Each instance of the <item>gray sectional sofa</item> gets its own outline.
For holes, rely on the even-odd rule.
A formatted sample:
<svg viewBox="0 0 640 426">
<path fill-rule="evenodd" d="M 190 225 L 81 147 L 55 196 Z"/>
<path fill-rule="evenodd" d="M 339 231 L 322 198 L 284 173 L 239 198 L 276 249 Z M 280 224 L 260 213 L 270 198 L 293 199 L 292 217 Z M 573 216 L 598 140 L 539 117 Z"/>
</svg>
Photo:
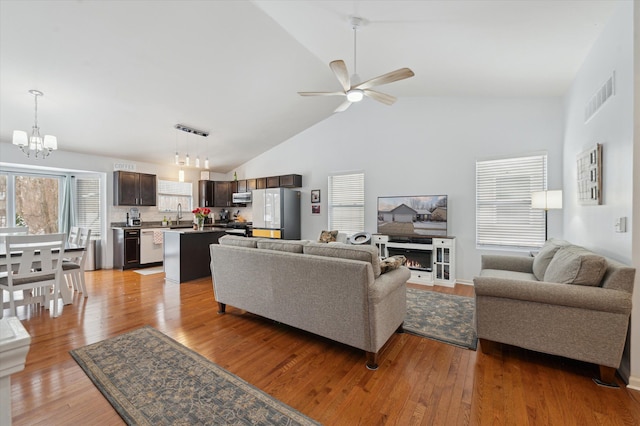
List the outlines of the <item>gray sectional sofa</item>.
<svg viewBox="0 0 640 426">
<path fill-rule="evenodd" d="M 401 329 L 406 313 L 406 282 L 410 276 L 410 270 L 403 266 L 382 274 L 377 249 L 373 246 L 358 246 L 339 243 L 320 243 L 305 241 L 276 240 L 226 236 L 210 246 L 214 292 L 220 313 L 224 313 L 227 304 L 270 319 L 346 344 L 366 351 L 368 369 L 378 368 L 378 352 L 394 333 Z"/>
<path fill-rule="evenodd" d="M 600 383 L 615 384 L 615 373 L 620 364 L 628 330 L 635 273 L 635 269 L 562 240 L 550 239 L 535 257 L 490 255 L 482 256 L 482 269 L 478 277 L 474 278 L 476 306 L 476 328 L 482 351 L 489 353 L 494 341 L 545 353 L 562 356 L 596 364 L 600 366 Z"/>
</svg>

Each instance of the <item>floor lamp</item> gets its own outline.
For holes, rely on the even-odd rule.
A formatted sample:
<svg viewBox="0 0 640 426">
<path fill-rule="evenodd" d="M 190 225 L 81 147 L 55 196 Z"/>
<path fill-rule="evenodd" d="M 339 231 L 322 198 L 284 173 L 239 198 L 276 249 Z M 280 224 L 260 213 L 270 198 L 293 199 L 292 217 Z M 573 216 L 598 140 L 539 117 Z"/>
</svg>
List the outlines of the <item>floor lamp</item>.
<svg viewBox="0 0 640 426">
<path fill-rule="evenodd" d="M 547 190 L 541 191 L 532 192 L 531 197 L 531 209 L 543 209 L 545 213 L 545 242 L 548 238 L 547 219 L 547 213 L 549 209 L 562 209 L 562 190 Z"/>
</svg>

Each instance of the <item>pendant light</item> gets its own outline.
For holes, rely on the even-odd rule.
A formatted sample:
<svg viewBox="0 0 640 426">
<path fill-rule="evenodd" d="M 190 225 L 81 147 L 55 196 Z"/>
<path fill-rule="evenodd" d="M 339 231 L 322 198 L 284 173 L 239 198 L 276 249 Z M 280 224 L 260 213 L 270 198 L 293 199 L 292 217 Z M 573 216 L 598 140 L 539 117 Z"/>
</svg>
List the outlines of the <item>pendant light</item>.
<svg viewBox="0 0 640 426">
<path fill-rule="evenodd" d="M 191 167 L 191 160 L 188 151 L 189 146 L 188 145 L 188 136 L 185 137 L 187 148 L 187 152 L 183 161 L 180 160 L 177 141 L 177 132 L 176 135 L 176 148 L 174 160 L 176 165 Z M 188 134 L 193 134 L 205 137 L 209 136 L 209 132 L 200 130 L 181 124 L 176 124 L 174 128 L 185 132 Z M 195 159 L 195 167 L 200 169 L 201 165 L 200 156 L 198 153 Z M 179 174 L 180 181 L 184 181 L 184 171 L 181 167 Z M 209 169 L 209 160 L 207 156 L 204 162 L 204 168 Z"/>
</svg>

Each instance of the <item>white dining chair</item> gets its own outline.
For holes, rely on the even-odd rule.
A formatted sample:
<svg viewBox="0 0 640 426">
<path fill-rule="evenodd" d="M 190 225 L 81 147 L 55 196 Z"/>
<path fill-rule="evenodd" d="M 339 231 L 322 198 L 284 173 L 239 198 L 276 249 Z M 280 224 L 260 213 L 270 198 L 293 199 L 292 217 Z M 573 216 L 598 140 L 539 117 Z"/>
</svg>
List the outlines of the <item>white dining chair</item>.
<svg viewBox="0 0 640 426">
<path fill-rule="evenodd" d="M 69 234 L 67 240 L 67 244 L 70 245 L 74 245 L 78 243 L 79 232 L 80 228 L 76 226 L 72 226 L 69 231 Z"/>
<path fill-rule="evenodd" d="M 16 316 L 16 306 L 36 303 L 43 304 L 47 310 L 53 294 L 53 317 L 58 316 L 57 299 L 62 279 L 62 258 L 64 251 L 66 235 L 61 233 L 59 234 L 33 235 L 8 235 L 5 239 L 5 256 L 2 260 L 4 268 L 0 275 L 0 303 L 4 311 L 4 291 L 8 292 L 10 316 Z M 18 291 L 23 291 L 23 299 L 17 301 L 14 294 Z"/>
<path fill-rule="evenodd" d="M 6 236 L 11 235 L 27 235 L 29 230 L 29 228 L 25 226 L 22 226 L 18 227 L 0 227 L 0 243 L 4 243 Z"/>
<path fill-rule="evenodd" d="M 85 265 L 87 252 L 87 248 L 90 242 L 91 229 L 87 228 L 79 228 L 78 235 L 75 245 L 84 248 L 82 252 L 77 252 L 77 256 L 63 262 L 62 267 L 65 280 L 68 286 L 82 293 L 84 297 L 88 297 L 85 280 Z"/>
</svg>

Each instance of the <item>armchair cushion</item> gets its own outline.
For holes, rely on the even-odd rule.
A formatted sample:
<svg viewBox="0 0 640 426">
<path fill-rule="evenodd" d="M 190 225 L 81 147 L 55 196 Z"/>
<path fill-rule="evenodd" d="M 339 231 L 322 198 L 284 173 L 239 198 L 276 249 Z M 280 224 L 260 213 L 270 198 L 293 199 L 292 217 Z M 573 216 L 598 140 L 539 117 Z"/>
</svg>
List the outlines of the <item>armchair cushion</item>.
<svg viewBox="0 0 640 426">
<path fill-rule="evenodd" d="M 589 286 L 599 286 L 606 271 L 607 265 L 605 258 L 578 246 L 566 246 L 559 249 L 553 257 L 544 275 L 544 281 L 556 283 L 573 284 Z"/>
</svg>

